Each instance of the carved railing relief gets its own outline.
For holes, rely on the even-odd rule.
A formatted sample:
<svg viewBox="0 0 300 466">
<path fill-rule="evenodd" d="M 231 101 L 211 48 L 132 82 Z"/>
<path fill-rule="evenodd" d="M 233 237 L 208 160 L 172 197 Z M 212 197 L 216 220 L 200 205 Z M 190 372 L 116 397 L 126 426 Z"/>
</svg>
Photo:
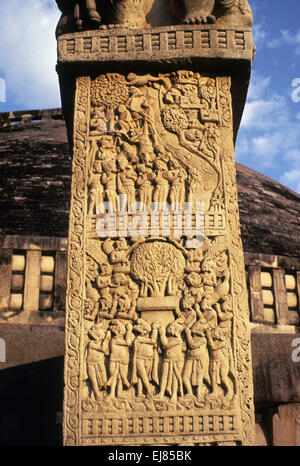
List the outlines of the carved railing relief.
<svg viewBox="0 0 300 466">
<path fill-rule="evenodd" d="M 196 56 L 215 57 L 216 53 L 221 57 L 231 58 L 233 53 L 239 58 L 251 59 L 253 53 L 252 32 L 239 27 L 228 29 L 220 25 L 200 26 L 185 25 L 174 27 L 159 27 L 154 30 L 145 29 L 137 30 L 132 29 L 128 30 L 102 31 L 85 31 L 74 34 L 64 34 L 58 38 L 58 56 L 60 62 L 78 62 L 82 61 L 91 62 L 101 59 L 101 61 L 126 60 L 129 54 L 134 56 L 136 60 L 142 59 L 153 60 L 154 56 L 160 58 L 185 57 L 188 50 L 189 56 Z"/>
</svg>

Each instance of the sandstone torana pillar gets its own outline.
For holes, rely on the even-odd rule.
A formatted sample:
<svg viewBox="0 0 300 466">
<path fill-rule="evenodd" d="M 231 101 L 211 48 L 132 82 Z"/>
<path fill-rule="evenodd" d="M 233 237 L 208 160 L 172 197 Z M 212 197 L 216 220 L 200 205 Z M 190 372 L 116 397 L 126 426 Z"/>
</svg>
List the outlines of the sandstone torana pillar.
<svg viewBox="0 0 300 466">
<path fill-rule="evenodd" d="M 103 1 L 87 0 L 82 2 L 56 0 L 63 14 L 57 29 L 58 47 L 58 69 L 64 110 L 73 157 L 73 169 L 69 228 L 65 371 L 64 445 L 252 445 L 254 423 L 250 340 L 248 328 L 248 302 L 239 221 L 234 155 L 234 144 L 246 97 L 253 54 L 251 27 L 252 17 L 247 0 L 185 0 L 185 7 L 167 1 L 115 0 L 106 8 Z"/>
</svg>

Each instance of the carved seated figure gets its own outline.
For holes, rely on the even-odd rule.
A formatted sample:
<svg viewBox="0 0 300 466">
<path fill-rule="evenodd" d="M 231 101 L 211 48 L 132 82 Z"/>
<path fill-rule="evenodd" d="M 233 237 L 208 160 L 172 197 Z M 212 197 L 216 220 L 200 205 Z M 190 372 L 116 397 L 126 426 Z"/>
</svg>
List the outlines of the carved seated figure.
<svg viewBox="0 0 300 466">
<path fill-rule="evenodd" d="M 106 132 L 107 128 L 107 122 L 106 117 L 105 110 L 104 106 L 103 106 L 95 108 L 91 113 L 90 130 L 90 135 L 93 136 L 97 136 L 101 135 Z"/>
</svg>

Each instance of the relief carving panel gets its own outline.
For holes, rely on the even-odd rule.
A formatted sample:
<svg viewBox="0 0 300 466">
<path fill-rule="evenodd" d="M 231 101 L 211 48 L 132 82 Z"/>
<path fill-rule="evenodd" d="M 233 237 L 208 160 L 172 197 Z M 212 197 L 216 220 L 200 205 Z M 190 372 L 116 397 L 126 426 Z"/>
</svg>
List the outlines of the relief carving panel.
<svg viewBox="0 0 300 466">
<path fill-rule="evenodd" d="M 74 143 L 72 197 L 70 219 L 67 312 L 67 341 L 65 381 L 64 436 L 66 445 L 153 444 L 248 444 L 252 444 L 253 408 L 247 298 L 239 227 L 234 162 L 230 78 L 210 76 L 187 70 L 179 70 L 171 73 L 138 75 L 132 72 L 127 75 L 111 73 L 77 79 Z"/>
</svg>

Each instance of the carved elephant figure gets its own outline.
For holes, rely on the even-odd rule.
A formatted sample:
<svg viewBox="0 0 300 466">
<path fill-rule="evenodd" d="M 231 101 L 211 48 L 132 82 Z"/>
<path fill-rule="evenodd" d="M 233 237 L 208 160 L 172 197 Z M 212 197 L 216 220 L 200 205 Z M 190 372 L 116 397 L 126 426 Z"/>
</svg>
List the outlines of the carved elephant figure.
<svg viewBox="0 0 300 466">
<path fill-rule="evenodd" d="M 56 31 L 56 35 L 58 36 L 64 33 L 73 32 L 75 27 L 77 30 L 86 29 L 94 29 L 102 25 L 114 25 L 120 27 L 142 28 L 147 26 L 146 15 L 147 11 L 144 0 L 55 0 L 62 13 Z"/>
<path fill-rule="evenodd" d="M 56 35 L 58 36 L 64 33 L 73 32 L 75 26 L 78 30 L 89 27 L 96 27 L 100 25 L 102 21 L 101 16 L 99 12 L 102 8 L 100 8 L 100 2 L 97 0 L 55 0 L 62 14 L 56 29 Z"/>
<path fill-rule="evenodd" d="M 113 25 L 117 27 L 142 28 L 147 27 L 146 15 L 149 11 L 149 0 L 55 0 L 62 13 L 56 32 L 57 36 L 68 32 L 72 32 L 76 29 L 94 29 L 106 25 Z M 193 24 L 218 23 L 244 27 L 251 26 L 253 21 L 252 17 L 252 13 L 247 0 L 159 0 L 162 2 L 169 2 L 170 15 L 174 18 L 175 23 Z M 177 13 L 173 14 L 173 11 L 183 12 L 179 18 Z"/>
<path fill-rule="evenodd" d="M 230 23 L 235 26 L 239 25 L 242 26 L 251 26 L 253 22 L 252 12 L 249 5 L 248 0 L 183 0 L 184 10 L 185 8 L 185 14 L 182 22 L 186 24 L 201 24 L 218 22 L 227 24 Z"/>
</svg>

